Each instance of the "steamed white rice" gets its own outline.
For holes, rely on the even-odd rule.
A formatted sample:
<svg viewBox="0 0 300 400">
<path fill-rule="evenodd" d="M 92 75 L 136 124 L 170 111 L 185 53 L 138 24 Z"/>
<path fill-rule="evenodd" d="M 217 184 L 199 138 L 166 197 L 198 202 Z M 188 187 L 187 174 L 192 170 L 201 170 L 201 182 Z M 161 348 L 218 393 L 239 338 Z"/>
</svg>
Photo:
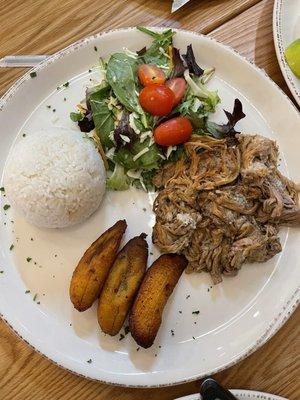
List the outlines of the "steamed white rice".
<svg viewBox="0 0 300 400">
<path fill-rule="evenodd" d="M 99 206 L 105 191 L 106 173 L 103 162 L 93 142 L 80 132 L 58 128 L 47 131 L 37 132 L 20 139 L 12 151 L 6 165 L 4 177 L 5 192 L 13 207 L 30 222 L 40 227 L 59 228 L 77 224 L 88 218 Z"/>
</svg>

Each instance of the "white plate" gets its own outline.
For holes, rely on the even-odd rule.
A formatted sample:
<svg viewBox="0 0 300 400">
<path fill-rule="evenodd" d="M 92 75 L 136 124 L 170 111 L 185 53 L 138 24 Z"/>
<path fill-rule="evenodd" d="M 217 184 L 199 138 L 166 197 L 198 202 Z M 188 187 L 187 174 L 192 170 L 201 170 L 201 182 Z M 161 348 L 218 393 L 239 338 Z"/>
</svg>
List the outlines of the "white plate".
<svg viewBox="0 0 300 400">
<path fill-rule="evenodd" d="M 36 349 L 59 365 L 84 376 L 111 383 L 132 386 L 156 386 L 173 384 L 191 380 L 216 372 L 234 364 L 258 348 L 274 334 L 292 313 L 299 299 L 298 289 L 299 283 L 300 235 L 297 229 L 281 231 L 283 251 L 267 263 L 244 266 L 237 278 L 225 278 L 223 283 L 213 288 L 208 274 L 183 275 L 165 310 L 163 323 L 152 349 L 136 351 L 137 346 L 129 335 L 123 340 L 104 336 L 98 329 L 96 318 L 96 306 L 83 313 L 76 312 L 69 301 L 68 288 L 73 269 L 83 252 L 95 238 L 118 219 L 126 217 L 129 226 L 126 239 L 143 231 L 148 233 L 149 246 L 154 218 L 150 210 L 153 197 L 140 191 L 117 192 L 107 193 L 103 206 L 85 223 L 70 229 L 60 230 L 44 230 L 33 227 L 9 209 L 6 216 L 3 210 L 6 198 L 1 199 L 0 244 L 0 264 L 4 272 L 0 277 L 0 312 L 17 333 Z M 69 119 L 69 113 L 84 95 L 85 87 L 93 73 L 87 71 L 101 53 L 104 58 L 126 46 L 133 51 L 151 43 L 149 38 L 132 28 L 98 35 L 78 42 L 55 55 L 37 67 L 37 77 L 33 79 L 27 74 L 13 86 L 2 100 L 0 166 L 2 171 L 8 153 L 15 140 L 22 140 L 22 135 L 49 126 L 75 127 Z M 189 32 L 179 31 L 175 39 L 176 46 L 184 50 L 189 43 L 193 43 L 197 58 L 204 65 L 215 65 L 216 75 L 210 86 L 219 89 L 223 107 L 231 110 L 235 96 L 242 100 L 247 116 L 238 127 L 247 132 L 257 132 L 276 139 L 282 152 L 282 168 L 285 173 L 300 182 L 299 156 L 300 140 L 300 116 L 285 94 L 261 71 L 230 49 L 209 38 Z M 57 90 L 57 86 L 70 81 L 70 87 Z M 221 106 L 215 118 L 224 121 Z M 200 315 L 193 315 L 191 311 L 200 309 Z M 16 245 L 12 252 L 8 250 L 12 242 Z M 149 261 L 158 256 L 155 250 Z M 39 296 L 33 301 L 35 292 Z M 56 111 L 48 108 L 50 104 Z M 29 263 L 27 257 L 33 257 Z"/>
<path fill-rule="evenodd" d="M 290 69 L 284 57 L 284 51 L 288 45 L 292 43 L 295 40 L 300 38 L 300 0 L 275 0 L 273 12 L 273 34 L 276 52 L 278 61 L 285 80 L 295 99 L 300 107 L 300 79 L 295 76 Z"/>
<path fill-rule="evenodd" d="M 287 400 L 285 398 L 270 394 L 262 392 L 246 390 L 232 389 L 229 390 L 236 396 L 238 400 Z M 176 400 L 201 400 L 199 395 L 195 394 L 175 399 Z"/>
</svg>

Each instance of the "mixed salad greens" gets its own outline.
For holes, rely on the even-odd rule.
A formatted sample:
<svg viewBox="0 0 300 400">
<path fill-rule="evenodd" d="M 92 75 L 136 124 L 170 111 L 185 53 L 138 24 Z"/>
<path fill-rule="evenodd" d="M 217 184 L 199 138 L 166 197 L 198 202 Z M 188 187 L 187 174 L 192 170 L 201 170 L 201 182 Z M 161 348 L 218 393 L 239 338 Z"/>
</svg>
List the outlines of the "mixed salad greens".
<svg viewBox="0 0 300 400">
<path fill-rule="evenodd" d="M 215 111 L 220 99 L 217 92 L 208 90 L 205 84 L 211 79 L 215 68 L 203 69 L 197 64 L 191 44 L 187 47 L 186 54 L 182 55 L 173 45 L 174 31 L 168 29 L 160 33 L 149 30 L 143 27 L 136 28 L 153 38 L 151 46 L 135 52 L 124 49 L 124 52 L 112 54 L 107 62 L 102 59 L 99 60 L 104 79 L 97 85 L 87 89 L 85 101 L 78 105 L 78 112 L 72 112 L 70 116 L 83 132 L 95 132 L 101 149 L 102 156 L 106 159 L 108 171 L 107 188 L 124 191 L 131 185 L 148 190 L 152 187 L 151 180 L 156 171 L 166 162 L 178 160 L 183 151 L 183 143 L 189 139 L 192 134 L 201 135 L 209 135 L 219 138 L 235 134 L 234 125 L 244 116 L 241 103 L 236 98 L 233 113 L 225 112 L 229 122 L 223 126 L 209 121 L 209 115 Z"/>
</svg>

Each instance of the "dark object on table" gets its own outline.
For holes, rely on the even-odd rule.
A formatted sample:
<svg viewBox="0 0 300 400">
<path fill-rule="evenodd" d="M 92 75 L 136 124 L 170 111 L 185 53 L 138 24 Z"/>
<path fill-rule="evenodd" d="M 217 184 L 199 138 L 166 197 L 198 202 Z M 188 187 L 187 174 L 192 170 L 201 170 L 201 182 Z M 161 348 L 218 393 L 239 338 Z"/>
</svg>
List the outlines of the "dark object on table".
<svg viewBox="0 0 300 400">
<path fill-rule="evenodd" d="M 207 378 L 202 384 L 200 389 L 200 393 L 202 397 L 203 400 L 237 400 L 237 398 L 228 390 L 224 388 L 213 379 L 211 378 Z"/>
</svg>

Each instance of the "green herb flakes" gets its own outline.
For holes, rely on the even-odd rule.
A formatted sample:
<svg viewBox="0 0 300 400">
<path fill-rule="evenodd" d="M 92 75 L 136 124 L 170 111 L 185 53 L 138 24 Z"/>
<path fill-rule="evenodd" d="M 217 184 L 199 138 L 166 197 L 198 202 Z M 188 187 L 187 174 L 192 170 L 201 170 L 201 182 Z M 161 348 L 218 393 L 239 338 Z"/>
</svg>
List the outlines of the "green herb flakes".
<svg viewBox="0 0 300 400">
<path fill-rule="evenodd" d="M 9 204 L 5 204 L 3 207 L 4 211 L 8 210 L 10 207 L 10 205 Z"/>
<path fill-rule="evenodd" d="M 30 293 L 30 290 L 26 290 L 25 293 L 26 294 Z"/>
<path fill-rule="evenodd" d="M 9 249 L 11 251 L 12 251 L 14 247 L 14 243 L 13 245 L 12 243 Z"/>
<path fill-rule="evenodd" d="M 120 336 L 119 341 L 123 340 L 125 337 L 125 335 L 121 333 Z"/>
<path fill-rule="evenodd" d="M 193 311 L 192 314 L 197 315 L 201 312 L 198 310 L 197 311 Z"/>
<path fill-rule="evenodd" d="M 38 74 L 34 71 L 30 73 L 30 77 L 32 78 L 35 78 L 37 75 Z"/>
<path fill-rule="evenodd" d="M 28 263 L 33 259 L 31 257 L 27 257 L 26 260 Z"/>
<path fill-rule="evenodd" d="M 92 359 L 88 359 L 90 360 L 87 360 L 87 363 L 91 364 L 92 363 Z"/>
<path fill-rule="evenodd" d="M 0 191 L 3 192 L 5 192 L 5 188 L 4 187 L 0 187 Z"/>
<path fill-rule="evenodd" d="M 36 293 L 33 298 L 34 303 L 35 302 L 37 298 L 38 294 Z"/>
<path fill-rule="evenodd" d="M 69 82 L 68 81 L 63 84 L 63 85 L 65 88 L 69 87 Z"/>
</svg>

